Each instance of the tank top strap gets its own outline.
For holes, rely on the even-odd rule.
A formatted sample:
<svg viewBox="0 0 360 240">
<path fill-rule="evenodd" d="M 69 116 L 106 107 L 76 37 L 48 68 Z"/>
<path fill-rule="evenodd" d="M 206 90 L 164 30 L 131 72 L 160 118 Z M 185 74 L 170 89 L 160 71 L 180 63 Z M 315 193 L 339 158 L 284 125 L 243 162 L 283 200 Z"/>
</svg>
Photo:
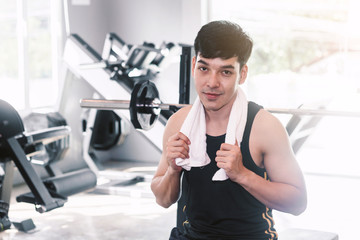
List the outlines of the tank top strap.
<svg viewBox="0 0 360 240">
<path fill-rule="evenodd" d="M 254 119 L 256 115 L 259 111 L 261 109 L 263 109 L 263 106 L 257 104 L 251 101 L 249 101 L 248 106 L 248 112 L 247 121 L 244 132 L 243 139 L 249 139 L 251 130 L 253 123 Z"/>
</svg>

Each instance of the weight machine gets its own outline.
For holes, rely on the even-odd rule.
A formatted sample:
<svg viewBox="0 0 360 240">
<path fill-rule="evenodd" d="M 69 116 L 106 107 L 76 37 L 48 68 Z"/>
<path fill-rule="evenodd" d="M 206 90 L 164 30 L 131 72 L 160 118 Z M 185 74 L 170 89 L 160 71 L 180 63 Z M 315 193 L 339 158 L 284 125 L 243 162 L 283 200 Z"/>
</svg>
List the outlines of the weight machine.
<svg viewBox="0 0 360 240">
<path fill-rule="evenodd" d="M 159 73 L 177 58 L 181 67 L 179 87 L 179 103 L 190 103 L 191 73 L 191 46 L 163 42 L 159 47 L 145 41 L 142 45 L 128 44 L 113 32 L 106 35 L 102 54 L 98 53 L 77 34 L 70 35 L 67 40 L 64 52 L 64 58 L 70 77 L 65 78 L 65 84 L 60 111 L 69 121 L 71 127 L 76 125 L 80 114 L 82 131 L 82 136 L 76 137 L 82 141 L 82 157 L 94 172 L 99 175 L 104 176 L 104 162 L 117 157 L 131 164 L 143 162 L 147 165 L 156 166 L 162 150 L 162 133 L 168 118 L 178 109 L 174 108 L 160 111 L 156 114 L 146 113 L 136 110 L 131 112 L 122 110 L 96 109 L 88 109 L 82 108 L 70 109 L 69 104 L 74 105 L 74 98 L 77 103 L 83 98 L 108 99 L 122 98 L 130 100 L 133 94 L 138 94 L 143 98 L 156 98 L 158 103 L 162 103 L 160 96 L 155 85 Z M 129 175 L 120 181 L 126 181 L 136 179 L 144 179 L 142 175 Z M 74 84 L 81 84 L 81 89 L 89 89 L 89 92 L 75 90 Z M 138 151 L 135 146 L 141 146 L 142 151 Z M 144 181 L 150 180 L 151 176 L 149 174 Z M 135 130 L 135 126 L 139 128 L 145 131 Z M 97 186 L 97 190 L 101 189 L 101 186 Z M 103 193 L 108 190 L 101 191 Z"/>
<path fill-rule="evenodd" d="M 34 204 L 37 212 L 43 213 L 63 206 L 66 202 L 68 196 L 88 190 L 92 188 L 96 185 L 96 175 L 89 169 L 83 169 L 66 173 L 63 173 L 53 164 L 60 160 L 69 146 L 69 140 L 70 128 L 67 126 L 65 121 L 63 126 L 56 126 L 30 132 L 25 131 L 23 121 L 17 112 L 11 105 L 0 99 L 0 164 L 3 170 L 0 180 L 0 231 L 11 228 L 11 222 L 8 217 L 9 208 L 13 183 L 14 163 L 31 191 L 20 195 L 15 198 L 19 202 L 24 202 Z M 50 158 L 42 162 L 44 168 L 47 172 L 49 176 L 43 180 L 35 170 L 31 158 L 43 152 L 50 144 L 54 151 Z M 20 231 L 28 231 L 36 228 L 31 219 L 18 223 L 12 222 Z"/>
<path fill-rule="evenodd" d="M 131 93 L 136 83 L 145 80 L 150 81 L 154 80 L 157 75 L 171 60 L 175 56 L 179 56 L 179 50 L 180 46 L 172 43 L 164 43 L 159 47 L 155 47 L 154 44 L 145 42 L 143 45 L 135 45 L 127 44 L 119 37 L 115 33 L 110 33 L 106 36 L 102 55 L 100 55 L 79 36 L 74 34 L 68 37 L 65 48 L 64 59 L 70 70 L 80 78 L 84 79 L 94 90 L 96 97 L 101 97 L 107 99 L 111 99 L 115 96 L 119 96 L 130 99 Z M 157 125 L 153 131 L 148 131 L 142 134 L 152 142 L 155 138 L 153 132 L 158 132 L 162 130 L 168 118 L 172 115 L 173 111 L 162 111 L 159 120 L 162 125 Z M 120 112 L 115 112 L 122 119 L 130 119 L 128 113 Z M 190 71 L 187 76 L 183 76 L 184 80 L 184 84 L 190 85 Z M 190 66 L 190 57 L 187 57 L 187 62 L 181 60 L 181 65 L 186 65 Z M 161 150 L 161 143 L 156 141 L 155 145 Z M 183 99 L 184 103 L 188 103 L 190 99 Z M 192 48 L 189 46 L 183 46 L 183 48 Z M 91 118 L 86 122 L 93 122 Z M 186 89 L 185 88 L 181 86 L 181 89 Z M 144 128 L 148 129 L 145 125 Z"/>
</svg>

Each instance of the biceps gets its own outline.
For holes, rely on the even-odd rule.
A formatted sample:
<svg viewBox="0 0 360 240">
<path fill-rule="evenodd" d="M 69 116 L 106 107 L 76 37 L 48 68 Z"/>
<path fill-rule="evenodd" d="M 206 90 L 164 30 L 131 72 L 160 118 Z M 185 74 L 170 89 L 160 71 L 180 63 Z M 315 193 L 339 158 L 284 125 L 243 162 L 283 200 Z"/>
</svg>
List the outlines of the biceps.
<svg viewBox="0 0 360 240">
<path fill-rule="evenodd" d="M 301 187 L 303 184 L 303 178 L 302 173 L 294 154 L 290 145 L 287 133 L 283 131 L 273 136 L 275 137 L 269 142 L 268 146 L 264 155 L 264 165 L 271 181 L 283 183 L 292 185 L 296 187 Z"/>
<path fill-rule="evenodd" d="M 271 181 L 293 185 L 299 187 L 302 185 L 302 179 L 303 179 L 301 170 L 295 158 L 290 156 L 286 157 L 282 156 L 272 156 L 265 160 L 264 161 L 266 170 Z"/>
</svg>

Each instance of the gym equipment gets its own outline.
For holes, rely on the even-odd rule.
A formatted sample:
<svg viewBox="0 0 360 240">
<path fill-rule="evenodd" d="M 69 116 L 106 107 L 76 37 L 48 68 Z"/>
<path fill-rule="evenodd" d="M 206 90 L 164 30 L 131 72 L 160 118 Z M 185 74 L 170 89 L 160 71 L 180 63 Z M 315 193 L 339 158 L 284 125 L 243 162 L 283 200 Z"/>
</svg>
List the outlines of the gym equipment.
<svg viewBox="0 0 360 240">
<path fill-rule="evenodd" d="M 120 96 L 125 99 L 129 99 L 136 83 L 146 80 L 156 80 L 157 74 L 165 68 L 170 63 L 172 63 L 180 57 L 179 96 L 179 103 L 184 104 L 189 104 L 193 85 L 191 83 L 191 60 L 193 52 L 192 46 L 188 45 L 168 43 L 164 42 L 159 46 L 146 42 L 142 45 L 132 45 L 127 43 L 114 33 L 109 33 L 106 37 L 102 54 L 97 53 L 86 41 L 76 34 L 71 34 L 66 41 L 64 52 L 64 59 L 73 76 L 69 74 L 67 76 L 69 84 L 73 84 L 71 78 L 75 77 L 82 80 L 94 89 L 94 94 L 90 98 L 116 99 Z M 142 132 L 143 136 L 148 139 L 157 150 L 162 148 L 161 139 L 157 139 L 158 133 L 162 131 L 168 119 L 174 111 L 162 110 L 157 118 L 150 131 Z M 130 120 L 129 112 L 121 111 L 115 111 L 123 121 Z M 75 112 L 69 116 L 66 114 L 67 119 L 71 119 L 80 112 Z M 86 122 L 94 122 L 91 118 L 97 114 L 87 114 L 91 117 Z M 89 98 L 89 95 L 79 94 L 81 98 Z M 142 58 L 144 54 L 148 54 L 146 58 Z M 91 161 L 86 160 L 89 166 Z M 66 99 L 68 99 L 73 96 L 67 96 Z M 62 98 L 62 102 L 67 101 Z"/>
<path fill-rule="evenodd" d="M 152 112 L 156 115 L 158 110 L 166 110 L 177 109 L 190 105 L 188 104 L 179 104 L 159 103 L 157 98 L 152 99 L 138 99 L 138 103 L 132 106 L 129 100 L 116 100 L 94 99 L 80 99 L 80 106 L 84 108 L 93 108 L 106 110 L 123 109 L 128 109 L 131 111 L 133 107 L 142 108 L 140 112 Z M 301 109 L 294 109 L 272 108 L 266 108 L 266 110 L 272 113 L 277 114 L 305 115 L 327 116 L 348 117 L 360 117 L 360 112 L 331 111 L 325 110 Z"/>
<path fill-rule="evenodd" d="M 158 48 L 152 43 L 145 42 L 141 45 L 136 45 L 126 44 L 119 36 L 114 33 L 108 33 L 106 36 L 101 59 L 94 63 L 82 63 L 79 68 L 86 69 L 102 68 L 110 70 L 110 78 L 115 80 L 121 78 L 128 78 L 134 80 L 142 80 L 153 79 L 162 68 L 164 68 L 167 62 L 166 60 L 168 55 L 172 55 L 178 51 L 177 47 L 174 43 L 168 42 L 170 43 L 163 42 Z M 73 36 L 77 37 L 79 36 L 75 35 Z"/>
<path fill-rule="evenodd" d="M 24 220 L 20 222 L 12 222 L 15 227 L 20 231 L 24 232 L 28 232 L 36 228 L 36 227 L 33 222 L 32 219 L 28 219 Z"/>
<path fill-rule="evenodd" d="M 0 232 L 10 228 L 11 227 L 11 223 L 8 217 L 9 204 L 7 202 L 0 200 Z"/>
<path fill-rule="evenodd" d="M 158 82 L 157 74 L 163 70 L 168 64 L 180 60 L 180 68 L 188 71 L 180 71 L 179 92 L 179 103 L 190 103 L 191 55 L 192 46 L 188 46 L 164 42 L 159 46 L 146 42 L 142 45 L 130 45 L 113 33 L 109 33 L 106 37 L 102 54 L 99 54 L 77 34 L 71 34 L 67 39 L 64 51 L 64 58 L 69 70 L 65 80 L 64 95 L 61 100 L 61 112 L 68 119 L 71 126 L 77 127 L 79 116 L 82 120 L 82 132 L 80 137 L 75 135 L 79 133 L 74 131 L 75 138 L 82 142 L 82 157 L 93 171 L 97 173 L 99 177 L 103 177 L 109 180 L 109 184 L 98 185 L 96 190 L 108 194 L 122 194 L 129 190 L 124 190 L 121 182 L 134 179 L 138 179 L 146 173 L 136 174 L 119 173 L 122 177 L 108 175 L 103 171 L 98 171 L 105 168 L 110 161 L 125 160 L 123 164 L 137 165 L 145 163 L 156 164 L 161 155 L 162 146 L 161 135 L 168 118 L 178 109 L 174 107 L 168 110 L 164 109 L 160 110 L 154 109 L 150 111 L 134 101 L 131 112 L 119 109 L 99 109 L 93 108 L 81 109 L 71 106 L 83 98 L 117 99 L 120 95 L 122 99 L 129 99 L 126 108 L 129 110 L 131 95 L 139 94 L 132 99 L 143 98 L 149 105 L 154 99 L 154 104 L 161 104 L 157 91 L 153 86 L 152 82 Z M 146 129 L 148 131 L 136 131 L 132 125 Z M 136 145 L 142 145 L 142 151 L 137 150 Z M 137 83 L 150 81 L 140 87 Z M 134 186 L 137 181 L 130 181 Z M 151 181 L 147 176 L 145 181 Z M 145 189 L 144 194 L 149 195 Z M 80 81 L 74 81 L 75 77 Z M 79 87 L 83 91 L 78 91 Z"/>
<path fill-rule="evenodd" d="M 92 128 L 93 129 L 93 133 L 91 137 L 90 142 L 91 147 L 97 150 L 107 150 L 116 145 L 117 144 L 122 142 L 122 137 L 124 129 L 121 123 L 121 118 L 112 111 L 102 110 L 96 111 L 96 116 L 94 124 Z M 85 132 L 87 127 L 84 120 L 83 132 Z"/>
<path fill-rule="evenodd" d="M 162 103 L 159 99 L 159 94 L 155 84 L 149 81 L 143 81 L 136 84 L 131 95 L 131 100 L 116 100 L 94 99 L 80 99 L 80 106 L 83 108 L 92 108 L 105 110 L 124 109 L 129 109 L 131 120 L 135 128 L 140 129 L 147 130 L 151 128 L 159 115 L 161 110 L 168 110 L 175 112 L 179 109 L 188 105 L 189 104 L 174 104 Z M 291 109 L 267 108 L 266 110 L 272 113 L 279 114 L 290 114 L 294 116 L 302 116 L 306 115 L 315 116 L 327 116 L 350 117 L 360 117 L 360 113 L 356 112 L 332 111 L 320 109 L 315 110 L 311 109 Z"/>
<path fill-rule="evenodd" d="M 339 239 L 339 235 L 337 233 L 314 230 L 306 229 L 293 228 L 289 228 L 279 234 L 281 238 L 281 239 L 290 240 L 300 240 L 304 239 L 311 240 L 337 240 Z"/>
<path fill-rule="evenodd" d="M 0 99 L 0 163 L 3 167 L 4 171 L 3 177 L 0 181 L 0 200 L 5 203 L 9 204 L 12 186 L 13 168 L 14 163 L 31 191 L 31 192 L 19 195 L 15 198 L 19 202 L 25 202 L 34 204 L 36 211 L 42 213 L 63 206 L 67 200 L 67 196 L 93 188 L 96 184 L 96 175 L 88 169 L 84 169 L 63 174 L 52 165 L 53 162 L 59 160 L 62 151 L 69 147 L 69 140 L 70 128 L 67 126 L 58 126 L 31 132 L 25 132 L 23 121 L 17 112 L 11 105 Z M 41 179 L 35 170 L 30 159 L 39 153 L 44 151 L 46 145 L 57 142 L 62 141 L 64 142 L 58 142 L 61 149 L 57 148 L 58 154 L 51 154 L 52 158 L 49 162 L 42 162 L 50 177 L 44 180 Z M 17 226 L 24 227 L 24 223 Z M 30 226 L 27 221 L 25 226 Z"/>
<path fill-rule="evenodd" d="M 149 81 L 142 81 L 135 84 L 134 88 L 131 94 L 131 100 L 110 100 L 88 99 L 80 99 L 80 106 L 84 108 L 95 108 L 101 110 L 125 109 L 129 109 L 130 111 L 131 122 L 133 123 L 134 127 L 138 129 L 149 130 L 153 126 L 155 121 L 157 120 L 161 110 L 166 110 L 174 112 L 183 107 L 187 104 L 167 104 L 161 103 L 159 98 L 159 94 L 155 84 Z"/>
<path fill-rule="evenodd" d="M 155 121 L 158 117 L 160 111 L 155 110 L 150 108 L 151 111 L 146 111 L 149 110 L 144 107 L 146 106 L 140 106 L 140 104 L 144 103 L 144 105 L 153 103 L 153 101 L 159 101 L 159 94 L 154 83 L 147 81 L 140 84 L 136 84 L 131 94 L 130 111 L 131 121 L 135 128 L 138 128 L 146 130 L 150 129 Z"/>
<path fill-rule="evenodd" d="M 287 114 L 303 116 L 305 115 L 318 116 L 326 116 L 345 117 L 360 117 L 360 112 L 339 111 L 335 111 L 319 109 L 304 109 L 300 108 L 296 109 L 276 108 L 267 108 L 266 110 L 272 113 L 279 114 Z"/>
</svg>

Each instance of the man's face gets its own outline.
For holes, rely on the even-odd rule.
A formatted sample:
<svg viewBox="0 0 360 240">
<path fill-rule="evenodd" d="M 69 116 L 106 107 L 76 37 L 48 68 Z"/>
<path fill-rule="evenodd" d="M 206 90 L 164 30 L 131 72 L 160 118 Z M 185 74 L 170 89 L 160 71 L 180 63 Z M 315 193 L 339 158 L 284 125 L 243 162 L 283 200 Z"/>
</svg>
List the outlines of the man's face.
<svg viewBox="0 0 360 240">
<path fill-rule="evenodd" d="M 196 89 L 200 99 L 206 110 L 211 111 L 216 111 L 221 109 L 225 106 L 231 107 L 236 95 L 236 90 L 241 81 L 245 81 L 241 77 L 240 65 L 236 57 L 227 59 L 217 58 L 205 58 L 198 54 L 198 56 L 194 57 L 192 63 L 192 68 Z M 245 73 L 244 77 L 246 77 Z"/>
</svg>

